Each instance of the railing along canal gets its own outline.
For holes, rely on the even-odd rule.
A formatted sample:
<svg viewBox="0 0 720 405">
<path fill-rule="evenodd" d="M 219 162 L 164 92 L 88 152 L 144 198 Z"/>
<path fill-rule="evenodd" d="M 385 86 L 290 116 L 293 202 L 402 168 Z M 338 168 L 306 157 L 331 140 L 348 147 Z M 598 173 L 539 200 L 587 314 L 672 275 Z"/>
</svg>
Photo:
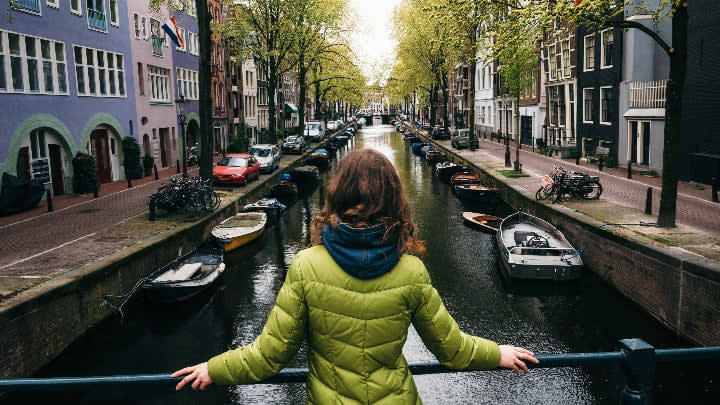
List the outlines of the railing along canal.
<svg viewBox="0 0 720 405">
<path fill-rule="evenodd" d="M 645 389 L 657 364 L 684 361 L 720 359 L 720 346 L 670 349 L 657 349 L 641 339 L 625 339 L 619 341 L 619 351 L 608 352 L 553 354 L 537 355 L 540 364 L 527 364 L 529 368 L 548 368 L 621 365 L 625 372 L 626 384 L 621 395 L 621 404 L 646 404 L 648 399 Z M 183 377 L 172 378 L 169 374 L 146 374 L 144 375 L 126 375 L 91 377 L 19 378 L 0 379 L 0 392 L 21 391 L 43 391 L 74 390 L 94 387 L 116 385 L 156 385 L 172 387 Z M 286 368 L 274 376 L 262 382 L 264 384 L 303 383 L 307 380 L 308 368 Z M 409 369 L 415 375 L 463 372 L 470 371 L 448 369 L 435 361 L 409 362 Z M 497 368 L 490 371 L 507 370 Z"/>
</svg>

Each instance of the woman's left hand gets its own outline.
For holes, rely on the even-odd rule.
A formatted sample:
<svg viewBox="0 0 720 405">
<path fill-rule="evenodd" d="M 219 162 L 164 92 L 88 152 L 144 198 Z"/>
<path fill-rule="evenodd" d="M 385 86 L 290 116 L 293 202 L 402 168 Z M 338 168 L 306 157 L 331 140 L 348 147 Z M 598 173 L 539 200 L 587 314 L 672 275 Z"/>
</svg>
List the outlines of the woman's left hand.
<svg viewBox="0 0 720 405">
<path fill-rule="evenodd" d="M 187 384 L 191 383 L 191 387 L 194 391 L 199 389 L 204 391 L 213 381 L 209 375 L 207 361 L 196 365 L 184 368 L 173 373 L 170 377 L 178 377 L 183 375 L 187 375 L 176 385 L 176 391 L 180 390 Z"/>
</svg>

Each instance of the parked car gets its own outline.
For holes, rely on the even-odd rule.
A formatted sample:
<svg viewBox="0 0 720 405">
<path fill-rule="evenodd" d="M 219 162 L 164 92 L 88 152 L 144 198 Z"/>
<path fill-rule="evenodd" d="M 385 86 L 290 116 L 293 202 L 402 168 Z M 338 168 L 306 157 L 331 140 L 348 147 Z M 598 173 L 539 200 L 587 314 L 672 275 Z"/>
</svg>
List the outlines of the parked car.
<svg viewBox="0 0 720 405">
<path fill-rule="evenodd" d="M 451 137 L 451 144 L 453 148 L 460 149 L 469 147 L 469 129 L 459 129 L 455 135 Z"/>
<path fill-rule="evenodd" d="M 322 140 L 325 132 L 323 123 L 319 121 L 309 121 L 305 123 L 304 137 L 310 141 L 317 142 Z"/>
<path fill-rule="evenodd" d="M 269 173 L 272 172 L 279 167 L 280 161 L 280 150 L 276 145 L 268 144 L 259 144 L 253 146 L 249 151 L 258 161 L 260 164 L 260 171 Z"/>
<path fill-rule="evenodd" d="M 431 138 L 435 140 L 445 140 L 450 139 L 450 135 L 449 134 L 444 128 L 439 126 L 436 126 L 431 128 L 430 134 Z"/>
<path fill-rule="evenodd" d="M 328 121 L 327 124 L 327 131 L 336 131 L 338 128 L 337 122 L 335 121 Z"/>
<path fill-rule="evenodd" d="M 260 174 L 260 164 L 255 157 L 249 154 L 243 153 L 241 154 L 228 154 L 213 167 L 212 176 L 214 183 L 224 183 L 245 185 L 252 180 L 258 179 Z"/>
<path fill-rule="evenodd" d="M 297 154 L 302 154 L 306 151 L 307 146 L 303 137 L 301 136 L 289 136 L 285 141 L 282 146 L 282 152 L 290 154 L 294 153 Z"/>
</svg>

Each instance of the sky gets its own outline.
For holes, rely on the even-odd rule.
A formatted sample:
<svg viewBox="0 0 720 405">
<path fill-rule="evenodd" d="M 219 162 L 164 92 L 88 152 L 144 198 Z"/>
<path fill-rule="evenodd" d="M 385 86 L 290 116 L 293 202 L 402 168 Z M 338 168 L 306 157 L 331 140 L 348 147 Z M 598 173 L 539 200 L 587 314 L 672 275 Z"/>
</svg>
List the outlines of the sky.
<svg viewBox="0 0 720 405">
<path fill-rule="evenodd" d="M 394 8 L 399 4 L 401 0 L 350 0 L 351 12 L 356 16 L 355 27 L 351 37 L 353 49 L 361 63 L 361 67 L 369 79 L 386 76 L 389 72 L 383 72 L 383 67 L 391 68 L 394 58 L 395 43 L 392 24 L 392 16 Z"/>
</svg>

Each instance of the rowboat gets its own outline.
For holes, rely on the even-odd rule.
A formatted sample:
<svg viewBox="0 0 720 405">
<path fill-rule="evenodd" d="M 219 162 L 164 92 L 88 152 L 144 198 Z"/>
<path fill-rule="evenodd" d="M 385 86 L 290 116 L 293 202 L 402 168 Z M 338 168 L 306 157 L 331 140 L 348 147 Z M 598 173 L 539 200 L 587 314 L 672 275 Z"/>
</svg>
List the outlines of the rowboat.
<svg viewBox="0 0 720 405">
<path fill-rule="evenodd" d="M 327 167 L 329 160 L 329 152 L 325 149 L 318 149 L 311 153 L 307 161 L 310 165 Z"/>
<path fill-rule="evenodd" d="M 583 263 L 578 251 L 571 245 L 560 231 L 549 223 L 537 217 L 524 213 L 519 212 L 505 218 L 500 224 L 496 237 L 500 253 L 500 259 L 503 268 L 511 278 L 526 279 L 570 280 L 579 278 L 583 267 Z"/>
<path fill-rule="evenodd" d="M 436 173 L 439 177 L 443 177 L 448 178 L 457 172 L 462 171 L 467 169 L 465 166 L 459 165 L 449 161 L 444 161 L 446 162 L 437 163 L 435 167 L 436 167 Z"/>
<path fill-rule="evenodd" d="M 453 188 L 455 193 L 459 198 L 477 201 L 486 202 L 490 202 L 496 193 L 496 189 L 494 188 L 478 184 L 460 184 L 453 186 Z"/>
<path fill-rule="evenodd" d="M 298 192 L 297 186 L 296 184 L 286 180 L 282 180 L 281 182 L 277 184 L 270 187 L 268 191 L 264 195 L 268 198 L 285 198 L 294 197 Z"/>
<path fill-rule="evenodd" d="M 319 172 L 318 168 L 314 166 L 306 165 L 307 166 L 302 166 L 292 169 L 290 172 L 291 181 L 298 183 L 306 183 L 315 182 L 319 180 Z"/>
<path fill-rule="evenodd" d="M 463 212 L 463 217 L 466 223 L 479 229 L 482 231 L 494 234 L 497 233 L 502 218 L 487 214 L 478 213 L 472 212 Z"/>
<path fill-rule="evenodd" d="M 225 252 L 231 251 L 249 243 L 256 239 L 263 233 L 267 220 L 267 215 L 263 212 L 246 212 L 244 213 L 239 213 L 223 221 L 212 230 L 211 233 Z"/>
<path fill-rule="evenodd" d="M 452 185 L 467 184 L 481 184 L 480 178 L 476 175 L 472 173 L 459 172 L 452 175 L 450 180 Z"/>
<path fill-rule="evenodd" d="M 442 152 L 438 150 L 434 149 L 427 151 L 426 156 L 427 161 L 431 163 L 436 163 L 441 161 L 445 159 L 445 154 Z"/>
<path fill-rule="evenodd" d="M 276 199 L 274 198 L 264 198 L 259 200 L 254 203 L 245 205 L 243 209 L 244 212 L 264 212 L 269 216 L 273 215 L 277 215 L 285 211 L 287 207 Z"/>
<path fill-rule="evenodd" d="M 152 273 L 142 287 L 145 293 L 151 300 L 159 302 L 176 302 L 188 299 L 209 287 L 219 280 L 225 268 L 223 261 L 223 250 L 203 248 L 194 250 L 181 256 Z"/>
</svg>

